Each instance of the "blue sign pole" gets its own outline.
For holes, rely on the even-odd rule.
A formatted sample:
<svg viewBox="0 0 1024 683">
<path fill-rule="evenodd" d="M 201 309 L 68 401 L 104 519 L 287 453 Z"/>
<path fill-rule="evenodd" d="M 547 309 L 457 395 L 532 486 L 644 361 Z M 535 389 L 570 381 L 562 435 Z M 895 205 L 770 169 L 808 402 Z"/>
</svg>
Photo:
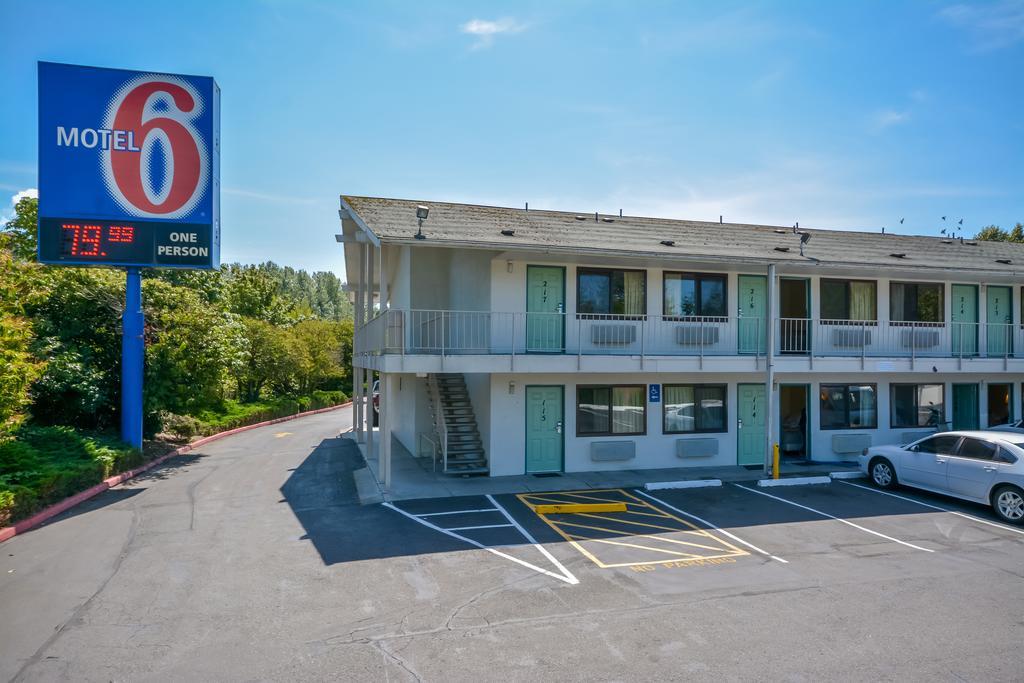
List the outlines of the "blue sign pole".
<svg viewBox="0 0 1024 683">
<path fill-rule="evenodd" d="M 137 448 L 142 448 L 143 430 L 143 412 L 142 408 L 144 360 L 144 316 L 142 308 L 141 271 L 138 267 L 127 267 L 125 308 L 122 320 L 122 401 L 121 428 L 122 440 Z"/>
</svg>

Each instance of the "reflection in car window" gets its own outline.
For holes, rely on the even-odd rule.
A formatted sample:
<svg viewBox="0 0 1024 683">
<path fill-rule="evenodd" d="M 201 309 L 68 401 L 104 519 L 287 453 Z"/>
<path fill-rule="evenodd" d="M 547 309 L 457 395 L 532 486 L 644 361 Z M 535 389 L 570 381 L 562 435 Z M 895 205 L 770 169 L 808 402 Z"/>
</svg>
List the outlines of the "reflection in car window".
<svg viewBox="0 0 1024 683">
<path fill-rule="evenodd" d="M 990 460 L 994 457 L 997 447 L 995 444 L 974 438 L 965 437 L 960 447 L 959 454 L 962 457 L 984 460 Z"/>
<path fill-rule="evenodd" d="M 994 458 L 995 461 L 1004 463 L 1013 464 L 1017 462 L 1017 457 L 1006 449 L 1001 447 Z M 1021 444 L 1015 444 L 1019 446 Z"/>
<path fill-rule="evenodd" d="M 960 437 L 955 435 L 938 435 L 920 442 L 916 448 L 920 452 L 952 455 L 956 452 L 956 447 Z"/>
</svg>

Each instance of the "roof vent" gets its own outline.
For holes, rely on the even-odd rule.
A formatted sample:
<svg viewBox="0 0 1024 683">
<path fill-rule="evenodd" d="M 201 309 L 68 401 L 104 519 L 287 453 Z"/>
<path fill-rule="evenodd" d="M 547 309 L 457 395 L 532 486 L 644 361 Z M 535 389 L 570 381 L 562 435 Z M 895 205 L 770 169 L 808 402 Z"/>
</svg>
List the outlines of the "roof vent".
<svg viewBox="0 0 1024 683">
<path fill-rule="evenodd" d="M 1012 259 L 996 259 L 996 263 L 1004 264 L 1008 265 L 1012 263 Z"/>
<path fill-rule="evenodd" d="M 673 240 L 662 240 L 661 239 L 660 244 L 667 247 L 671 247 L 675 246 L 675 241 Z"/>
<path fill-rule="evenodd" d="M 510 237 L 514 236 L 515 232 L 515 230 L 511 229 L 501 229 L 501 234 L 505 236 Z"/>
<path fill-rule="evenodd" d="M 777 234 L 786 234 L 790 231 L 788 231 L 784 229 L 774 229 L 773 232 Z"/>
<path fill-rule="evenodd" d="M 954 242 L 954 240 L 947 240 L 945 239 L 940 241 L 944 244 L 953 244 Z"/>
<path fill-rule="evenodd" d="M 970 246 L 978 246 L 978 242 L 963 242 L 963 244 Z"/>
<path fill-rule="evenodd" d="M 576 215 L 575 218 L 575 220 L 580 221 L 586 220 L 586 217 L 585 217 L 581 215 Z"/>
<path fill-rule="evenodd" d="M 610 217 L 604 217 L 600 219 L 602 220 L 600 221 L 607 223 L 613 223 L 614 219 Z"/>
<path fill-rule="evenodd" d="M 789 252 L 791 248 L 787 247 L 781 246 L 776 246 L 775 248 L 774 246 L 774 251 L 781 252 Z"/>
<path fill-rule="evenodd" d="M 894 258 L 900 259 L 904 259 L 907 257 L 906 253 L 891 253 L 890 256 Z"/>
</svg>

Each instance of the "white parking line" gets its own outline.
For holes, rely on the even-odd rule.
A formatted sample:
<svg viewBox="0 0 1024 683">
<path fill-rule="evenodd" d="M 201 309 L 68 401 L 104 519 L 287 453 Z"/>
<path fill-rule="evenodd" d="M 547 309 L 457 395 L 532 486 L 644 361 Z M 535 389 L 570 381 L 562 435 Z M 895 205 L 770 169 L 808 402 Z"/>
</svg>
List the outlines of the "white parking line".
<svg viewBox="0 0 1024 683">
<path fill-rule="evenodd" d="M 562 572 L 567 582 L 571 584 L 578 584 L 579 582 L 577 578 L 545 548 L 524 528 L 494 499 L 492 495 L 488 494 L 485 497 L 490 501 L 492 505 L 499 509 L 509 522 L 517 528 L 521 534 L 531 542 L 538 551 L 539 551 Z"/>
<path fill-rule="evenodd" d="M 498 510 L 494 508 L 487 508 L 483 509 L 473 509 L 439 512 L 419 514 L 418 517 L 428 517 L 448 515 L 473 513 L 488 512 L 498 512 Z"/>
<path fill-rule="evenodd" d="M 816 509 L 768 493 L 737 484 L 733 484 L 738 487 L 756 494 L 765 496 L 796 507 L 804 509 L 824 517 L 832 519 L 848 525 L 862 531 L 885 539 L 911 548 L 931 553 L 936 551 L 909 543 L 866 528 L 842 518 L 837 517 Z"/>
<path fill-rule="evenodd" d="M 564 573 L 557 574 L 478 542 L 470 538 L 436 525 L 418 516 L 403 510 L 391 503 L 385 502 L 383 506 L 391 509 L 421 524 L 441 533 L 457 539 L 498 556 L 543 574 L 572 585 L 578 584 L 579 580 L 569 572 L 530 536 L 524 530 L 520 529 L 530 541 Z"/>
<path fill-rule="evenodd" d="M 649 499 L 668 509 L 697 521 L 705 526 L 734 540 L 741 544 L 746 546 L 763 555 L 782 563 L 788 563 L 788 561 L 772 554 L 705 520 L 644 492 L 637 490 L 636 493 Z"/>
<path fill-rule="evenodd" d="M 977 517 L 955 510 L 932 504 L 927 503 L 911 498 L 865 486 L 843 481 L 841 483 L 858 488 L 910 502 L 929 508 L 950 513 L 974 521 L 1004 530 L 1024 535 L 1024 529 L 1016 528 L 997 523 Z"/>
<path fill-rule="evenodd" d="M 469 526 L 463 527 L 449 528 L 446 530 L 453 531 L 459 531 L 480 529 L 499 528 L 512 528 L 512 524 L 495 524 L 493 525 L 489 525 Z"/>
</svg>

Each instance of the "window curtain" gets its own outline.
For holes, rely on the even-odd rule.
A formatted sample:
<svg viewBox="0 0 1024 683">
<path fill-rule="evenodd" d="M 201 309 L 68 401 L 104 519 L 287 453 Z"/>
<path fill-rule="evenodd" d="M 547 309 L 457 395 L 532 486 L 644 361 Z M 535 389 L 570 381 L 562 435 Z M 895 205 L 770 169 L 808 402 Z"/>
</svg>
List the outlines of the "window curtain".
<svg viewBox="0 0 1024 683">
<path fill-rule="evenodd" d="M 693 386 L 664 386 L 665 412 L 665 431 L 670 432 L 694 432 L 696 428 L 695 394 Z"/>
<path fill-rule="evenodd" d="M 875 283 L 867 282 L 849 282 L 850 300 L 850 319 L 856 321 L 877 321 L 876 296 L 876 288 Z"/>
<path fill-rule="evenodd" d="M 906 289 L 906 285 L 899 283 L 893 283 L 890 288 L 890 314 L 889 319 L 893 321 L 907 321 L 908 319 L 905 313 Z"/>
<path fill-rule="evenodd" d="M 641 315 L 646 313 L 644 303 L 644 272 L 623 272 L 624 280 L 624 312 L 629 315 Z"/>
<path fill-rule="evenodd" d="M 644 387 L 613 387 L 612 392 L 612 402 L 613 418 L 612 433 L 641 433 L 645 431 L 644 418 Z"/>
</svg>

